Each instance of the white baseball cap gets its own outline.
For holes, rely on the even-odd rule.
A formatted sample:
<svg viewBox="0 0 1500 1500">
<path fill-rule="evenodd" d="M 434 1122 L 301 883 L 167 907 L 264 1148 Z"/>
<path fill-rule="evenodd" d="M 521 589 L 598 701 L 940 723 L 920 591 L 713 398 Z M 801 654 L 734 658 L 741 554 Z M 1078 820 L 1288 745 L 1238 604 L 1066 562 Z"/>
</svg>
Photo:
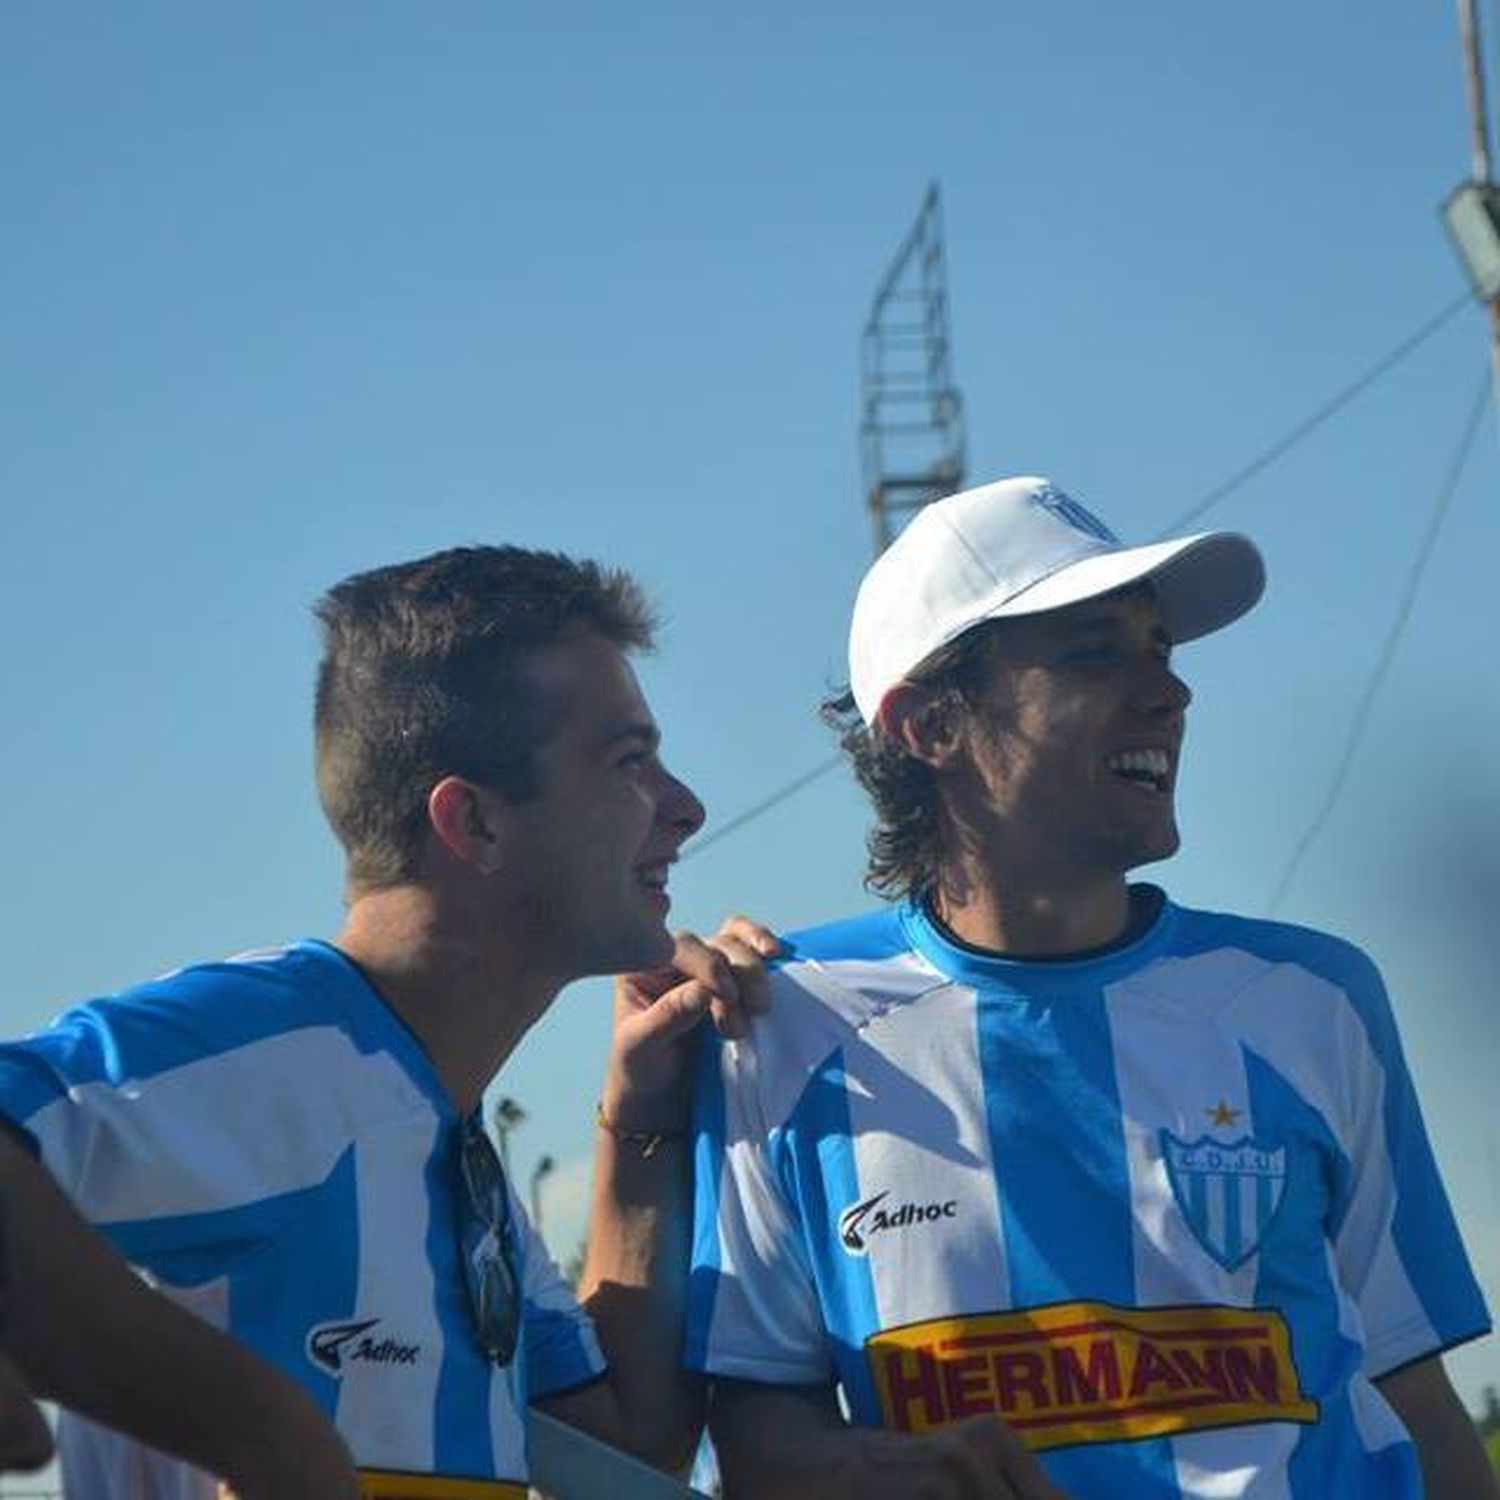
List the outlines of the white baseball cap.
<svg viewBox="0 0 1500 1500">
<path fill-rule="evenodd" d="M 1148 579 L 1154 587 L 1165 628 L 1175 643 L 1194 639 L 1232 622 L 1255 604 L 1264 589 L 1265 567 L 1256 545 L 1239 533 L 1215 532 L 1127 548 L 1093 514 L 1046 479 L 1030 476 L 1003 479 L 926 505 L 868 570 L 855 601 L 850 634 L 850 685 L 862 718 L 873 727 L 887 694 L 933 653 L 982 621 L 1054 610 Z"/>
</svg>

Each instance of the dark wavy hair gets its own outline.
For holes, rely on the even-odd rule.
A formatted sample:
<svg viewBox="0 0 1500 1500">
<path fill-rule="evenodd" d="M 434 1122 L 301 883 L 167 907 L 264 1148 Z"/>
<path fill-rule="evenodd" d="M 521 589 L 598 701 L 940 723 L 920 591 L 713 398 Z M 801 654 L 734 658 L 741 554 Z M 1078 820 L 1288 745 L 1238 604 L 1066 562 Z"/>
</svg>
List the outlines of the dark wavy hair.
<svg viewBox="0 0 1500 1500">
<path fill-rule="evenodd" d="M 876 823 L 867 837 L 868 864 L 864 883 L 869 890 L 890 899 L 925 898 L 937 885 L 943 846 L 943 811 L 935 772 L 878 729 L 867 727 L 848 688 L 829 696 L 820 707 L 820 717 L 838 736 L 857 778 L 872 802 Z M 961 719 L 974 708 L 988 672 L 988 644 L 993 638 L 997 622 L 987 622 L 973 628 L 929 656 L 906 680 L 925 685 L 938 709 Z"/>
<path fill-rule="evenodd" d="M 523 801 L 539 791 L 534 752 L 555 726 L 521 671 L 528 655 L 583 626 L 623 649 L 649 649 L 655 623 L 643 592 L 628 574 L 556 554 L 512 547 L 471 546 L 361 573 L 335 585 L 315 607 L 325 638 L 315 706 L 317 786 L 324 812 L 347 854 L 349 882 L 358 889 L 398 884 L 416 875 L 427 832 L 427 800 L 432 787 L 446 775 L 461 775 Z"/>
</svg>

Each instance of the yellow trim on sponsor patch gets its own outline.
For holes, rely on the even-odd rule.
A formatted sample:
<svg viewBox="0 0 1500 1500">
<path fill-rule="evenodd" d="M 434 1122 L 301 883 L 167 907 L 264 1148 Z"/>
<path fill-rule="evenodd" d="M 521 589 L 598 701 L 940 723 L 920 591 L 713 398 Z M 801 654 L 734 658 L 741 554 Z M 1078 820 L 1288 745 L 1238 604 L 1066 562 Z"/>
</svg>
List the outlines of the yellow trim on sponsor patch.
<svg viewBox="0 0 1500 1500">
<path fill-rule="evenodd" d="M 888 1428 L 922 1433 L 980 1414 L 999 1414 L 1032 1449 L 1153 1437 L 1198 1429 L 1274 1421 L 1315 1422 L 1320 1408 L 1302 1392 L 1286 1321 L 1276 1309 L 1197 1306 L 1127 1308 L 1099 1302 L 1071 1302 L 1017 1311 L 938 1319 L 878 1332 L 864 1346 Z"/>
<path fill-rule="evenodd" d="M 359 1469 L 361 1500 L 526 1500 L 529 1488 L 525 1482 L 469 1478 L 384 1470 Z"/>
</svg>

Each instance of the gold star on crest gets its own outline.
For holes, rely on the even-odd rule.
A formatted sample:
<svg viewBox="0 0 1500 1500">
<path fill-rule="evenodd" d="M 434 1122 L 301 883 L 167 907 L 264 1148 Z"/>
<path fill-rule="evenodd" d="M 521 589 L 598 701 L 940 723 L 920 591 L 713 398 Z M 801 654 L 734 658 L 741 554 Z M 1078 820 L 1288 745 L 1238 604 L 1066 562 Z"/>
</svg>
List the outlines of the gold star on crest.
<svg viewBox="0 0 1500 1500">
<path fill-rule="evenodd" d="M 1225 1100 L 1221 1099 L 1216 1106 L 1209 1108 L 1206 1112 L 1210 1117 L 1212 1125 L 1217 1128 L 1222 1127 L 1226 1128 L 1233 1127 L 1243 1111 L 1234 1108 Z"/>
</svg>

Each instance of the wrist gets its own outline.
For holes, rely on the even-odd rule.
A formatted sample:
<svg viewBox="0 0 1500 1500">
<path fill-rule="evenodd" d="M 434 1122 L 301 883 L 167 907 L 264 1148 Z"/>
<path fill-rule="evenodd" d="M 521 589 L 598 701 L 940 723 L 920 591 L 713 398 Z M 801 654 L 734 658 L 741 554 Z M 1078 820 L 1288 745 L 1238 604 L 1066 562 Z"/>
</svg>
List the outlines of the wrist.
<svg viewBox="0 0 1500 1500">
<path fill-rule="evenodd" d="M 644 1158 L 650 1158 L 668 1144 L 683 1140 L 687 1133 L 685 1123 L 680 1119 L 674 1124 L 653 1127 L 628 1124 L 609 1113 L 604 1102 L 600 1101 L 596 1106 L 596 1125 L 622 1145 L 632 1147 Z"/>
<path fill-rule="evenodd" d="M 612 1072 L 604 1081 L 596 1108 L 596 1120 L 602 1127 L 617 1132 L 656 1134 L 666 1137 L 685 1134 L 689 1121 L 689 1093 L 684 1080 L 675 1080 L 663 1088 L 645 1088 Z"/>
</svg>

